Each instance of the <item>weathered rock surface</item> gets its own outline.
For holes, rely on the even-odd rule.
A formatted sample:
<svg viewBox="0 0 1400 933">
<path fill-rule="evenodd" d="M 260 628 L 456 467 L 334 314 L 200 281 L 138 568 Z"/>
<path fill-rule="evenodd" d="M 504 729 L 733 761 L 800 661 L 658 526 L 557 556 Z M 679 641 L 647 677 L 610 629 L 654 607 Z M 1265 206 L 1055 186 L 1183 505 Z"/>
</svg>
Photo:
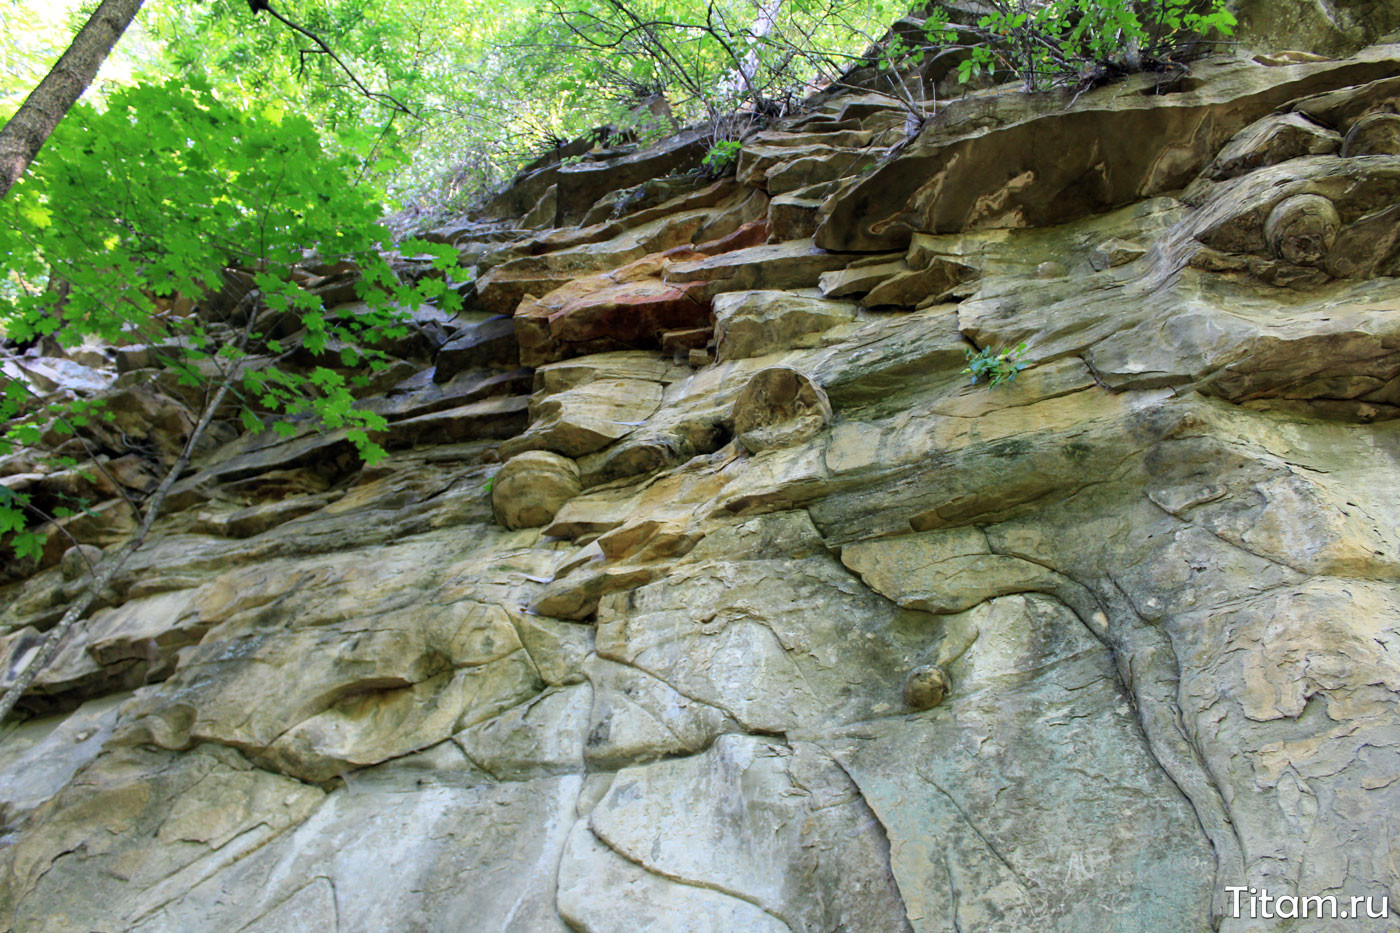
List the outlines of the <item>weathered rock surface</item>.
<svg viewBox="0 0 1400 933">
<path fill-rule="evenodd" d="M 1324 4 L 1285 0 L 1281 2 L 1266 0 L 1235 0 L 1228 5 L 1236 11 L 1243 40 L 1252 47 L 1282 50 L 1310 49 L 1313 53 L 1346 54 L 1378 40 L 1400 27 L 1400 11 L 1390 4 L 1370 2 L 1366 0 L 1337 0 Z"/>
<path fill-rule="evenodd" d="M 534 165 L 478 215 L 436 231 L 481 268 L 474 307 L 459 321 L 428 319 L 393 377 L 359 402 L 386 417 L 386 461 L 363 467 L 343 434 L 226 438 L 200 453 L 152 535 L 22 702 L 32 718 L 0 735 L 0 928 L 30 931 L 159 930 L 897 931 L 1331 933 L 1342 920 L 1233 917 L 1227 885 L 1281 894 L 1392 897 L 1400 890 L 1400 529 L 1400 153 L 1394 143 L 1400 49 L 1383 45 L 1341 61 L 1280 52 L 1199 61 L 1173 94 L 1145 94 L 1147 77 L 1063 98 L 980 93 L 945 100 L 918 136 L 900 147 L 907 114 L 883 96 L 841 89 L 745 141 L 736 179 L 652 178 L 698 158 L 697 138 Z M 92 349 L 77 359 L 23 357 L 59 393 L 113 395 L 137 453 L 104 439 L 101 482 L 5 457 L 0 483 L 54 498 L 77 489 L 106 501 L 39 561 L 10 567 L 0 592 L 0 681 L 9 679 L 85 583 L 87 562 L 135 526 L 119 494 L 142 493 L 190 423 L 180 394 Z M 967 383 L 968 353 L 1025 345 L 1028 368 L 997 390 Z M 1330 4 L 1341 37 L 1357 34 L 1359 4 Z M 1353 925 L 1390 933 L 1395 919 Z"/>
<path fill-rule="evenodd" d="M 714 303 L 716 344 L 720 361 L 759 356 L 801 345 L 834 326 L 853 321 L 856 308 L 851 304 L 785 291 L 764 291 L 732 292 L 717 297 Z"/>
<path fill-rule="evenodd" d="M 1162 96 L 1144 92 L 1154 79 L 1146 76 L 1063 100 L 997 95 L 934 120 L 896 158 L 852 182 L 829 202 L 815 241 L 824 249 L 880 251 L 904 247 L 913 232 L 947 233 L 976 227 L 1038 227 L 1061 223 L 1179 188 L 1196 176 L 1238 130 L 1289 101 L 1307 95 L 1391 76 L 1396 64 L 1394 47 L 1379 47 L 1344 62 L 1325 61 L 1277 67 L 1235 61 L 1195 67 L 1190 90 Z"/>
</svg>

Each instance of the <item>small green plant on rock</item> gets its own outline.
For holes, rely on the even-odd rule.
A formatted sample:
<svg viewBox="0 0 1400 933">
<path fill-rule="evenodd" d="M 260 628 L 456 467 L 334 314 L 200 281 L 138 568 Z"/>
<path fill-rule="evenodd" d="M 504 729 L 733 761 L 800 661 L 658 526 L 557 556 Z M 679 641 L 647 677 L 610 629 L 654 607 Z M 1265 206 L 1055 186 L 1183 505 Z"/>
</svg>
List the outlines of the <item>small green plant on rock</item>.
<svg viewBox="0 0 1400 933">
<path fill-rule="evenodd" d="M 975 385 L 984 377 L 988 380 L 989 388 L 995 388 L 1004 383 L 1010 384 L 1022 370 L 1027 369 L 1030 364 L 1019 359 L 1026 349 L 1026 344 L 1022 343 L 1017 346 L 996 352 L 990 347 L 985 347 L 980 350 L 966 349 L 966 356 L 969 365 L 961 371 L 971 375 L 971 384 Z"/>
<path fill-rule="evenodd" d="M 743 144 L 737 140 L 720 140 L 711 146 L 702 160 L 702 167 L 708 174 L 718 177 L 733 169 L 736 165 Z"/>
</svg>

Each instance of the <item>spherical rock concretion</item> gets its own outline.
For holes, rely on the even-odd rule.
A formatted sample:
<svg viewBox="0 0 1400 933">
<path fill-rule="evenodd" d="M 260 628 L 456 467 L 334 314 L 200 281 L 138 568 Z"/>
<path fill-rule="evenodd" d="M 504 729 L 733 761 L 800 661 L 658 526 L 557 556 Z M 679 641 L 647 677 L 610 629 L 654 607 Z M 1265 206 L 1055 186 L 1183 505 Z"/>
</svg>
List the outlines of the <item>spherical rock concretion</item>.
<svg viewBox="0 0 1400 933">
<path fill-rule="evenodd" d="M 826 427 L 832 416 L 831 406 L 823 389 L 802 373 L 783 367 L 774 367 L 756 373 L 737 398 L 732 411 L 734 430 L 740 444 L 751 453 L 799 444 L 815 436 Z"/>
<path fill-rule="evenodd" d="M 104 557 L 104 551 L 95 545 L 81 544 L 69 548 L 64 552 L 60 560 L 60 568 L 62 577 L 66 580 L 76 580 L 91 573 Z"/>
<path fill-rule="evenodd" d="M 1341 152 L 1342 157 L 1348 157 L 1368 155 L 1400 155 L 1400 115 L 1389 113 L 1372 113 L 1363 117 L 1354 124 L 1344 139 Z"/>
<path fill-rule="evenodd" d="M 497 521 L 509 529 L 540 527 L 551 521 L 561 506 L 581 492 L 580 471 L 574 460 L 549 451 L 528 451 L 514 456 L 504 464 L 494 479 L 492 489 L 492 504 Z"/>
<path fill-rule="evenodd" d="M 943 669 L 936 665 L 925 665 L 914 669 L 907 678 L 904 689 L 904 698 L 908 707 L 916 711 L 923 711 L 937 706 L 942 702 L 950 688 L 950 683 Z"/>
<path fill-rule="evenodd" d="M 1265 239 L 1273 255 L 1277 258 L 1297 265 L 1314 266 L 1322 264 L 1336 240 L 1341 224 L 1337 210 L 1328 198 L 1314 194 L 1303 194 L 1288 198 L 1276 205 L 1266 220 L 1264 229 Z"/>
</svg>

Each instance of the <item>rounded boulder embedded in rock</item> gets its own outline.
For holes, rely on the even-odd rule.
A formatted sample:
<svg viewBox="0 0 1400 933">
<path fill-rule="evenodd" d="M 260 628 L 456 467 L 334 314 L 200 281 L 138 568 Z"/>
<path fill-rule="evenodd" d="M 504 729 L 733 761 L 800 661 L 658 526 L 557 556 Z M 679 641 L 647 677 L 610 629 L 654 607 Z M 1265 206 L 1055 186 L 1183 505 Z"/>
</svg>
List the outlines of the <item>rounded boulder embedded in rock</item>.
<svg viewBox="0 0 1400 933">
<path fill-rule="evenodd" d="M 832 410 L 825 392 L 804 374 L 788 368 L 774 367 L 755 374 L 739 395 L 733 407 L 734 430 L 739 442 L 751 453 L 799 444 L 817 435 L 831 419 Z"/>
<path fill-rule="evenodd" d="M 1328 198 L 1314 194 L 1303 194 L 1287 198 L 1274 207 L 1266 221 L 1264 230 L 1266 242 L 1275 257 L 1297 265 L 1319 265 L 1326 257 L 1336 240 L 1341 224 L 1337 210 Z"/>
<path fill-rule="evenodd" d="M 938 706 L 946 696 L 950 688 L 950 683 L 946 674 L 938 665 L 926 665 L 914 669 L 907 678 L 904 689 L 905 702 L 911 710 L 922 711 Z"/>
<path fill-rule="evenodd" d="M 540 527 L 550 522 L 563 504 L 578 495 L 582 490 L 579 468 L 573 460 L 548 451 L 527 451 L 513 457 L 505 463 L 494 479 L 492 489 L 492 504 L 497 521 L 509 529 Z"/>
<path fill-rule="evenodd" d="M 100 563 L 104 555 L 103 550 L 97 546 L 86 544 L 80 544 L 68 548 L 63 554 L 60 560 L 60 566 L 63 579 L 71 581 L 76 580 L 93 572 L 94 568 Z"/>
<path fill-rule="evenodd" d="M 1400 115 L 1389 113 L 1372 113 L 1363 117 L 1355 123 L 1347 134 L 1342 145 L 1341 155 L 1346 158 L 1367 155 L 1400 155 Z"/>
</svg>

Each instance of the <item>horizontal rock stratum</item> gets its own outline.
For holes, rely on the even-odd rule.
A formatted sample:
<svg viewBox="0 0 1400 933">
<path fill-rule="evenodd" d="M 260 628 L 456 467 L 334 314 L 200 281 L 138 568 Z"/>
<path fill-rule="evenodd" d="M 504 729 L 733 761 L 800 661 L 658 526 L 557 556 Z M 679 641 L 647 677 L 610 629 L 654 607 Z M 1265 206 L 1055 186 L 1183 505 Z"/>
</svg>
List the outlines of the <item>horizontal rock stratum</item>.
<svg viewBox="0 0 1400 933">
<path fill-rule="evenodd" d="M 736 178 L 706 183 L 681 173 L 704 154 L 693 133 L 646 150 L 535 170 L 477 213 L 436 232 L 478 267 L 475 312 L 454 320 L 424 311 L 387 379 L 361 402 L 386 416 L 389 460 L 362 469 L 338 434 L 219 439 L 175 490 L 172 511 L 22 704 L 35 716 L 0 740 L 0 928 L 28 931 L 750 931 L 1162 933 L 1280 929 L 1233 917 L 1225 888 L 1400 898 L 1400 242 L 1400 46 L 1378 45 L 1341 60 L 1236 54 L 1199 62 L 1178 86 L 1148 75 L 1084 92 L 1027 97 L 1001 89 L 943 101 L 912 140 L 896 103 L 873 92 L 833 91 L 744 142 Z M 120 375 L 147 364 L 130 348 L 122 356 L 22 360 L 60 391 L 108 395 L 144 454 L 111 462 L 113 476 L 141 491 L 190 422 L 177 389 Z M 0 625 L 11 671 L 84 581 L 84 554 L 60 549 L 5 572 Z M 115 489 L 94 490 L 109 501 L 72 527 L 90 545 L 109 548 L 133 527 Z M 968 384 L 967 354 L 1024 346 L 1025 369 L 1007 385 Z M 7 485 L 55 495 L 84 481 L 2 462 Z M 1288 931 L 1334 931 L 1336 921 L 1297 920 Z"/>
</svg>

